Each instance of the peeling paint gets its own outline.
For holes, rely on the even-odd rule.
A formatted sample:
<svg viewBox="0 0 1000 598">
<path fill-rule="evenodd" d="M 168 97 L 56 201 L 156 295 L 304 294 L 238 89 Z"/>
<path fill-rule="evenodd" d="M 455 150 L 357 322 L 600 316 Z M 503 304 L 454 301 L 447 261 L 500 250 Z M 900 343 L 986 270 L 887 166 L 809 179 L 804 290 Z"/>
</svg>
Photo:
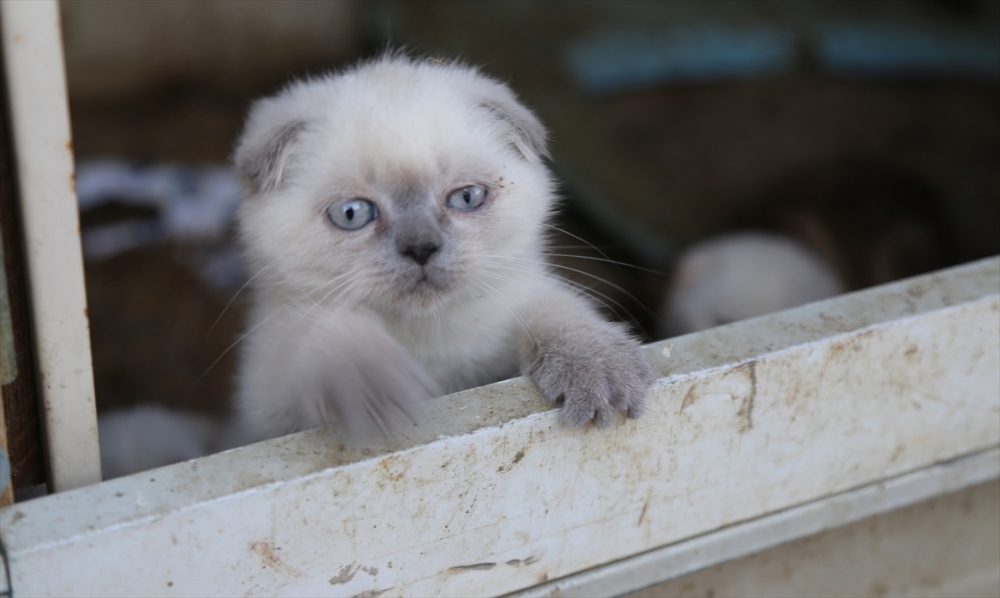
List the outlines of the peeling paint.
<svg viewBox="0 0 1000 598">
<path fill-rule="evenodd" d="M 686 408 L 693 404 L 696 399 L 697 401 L 696 385 L 692 384 L 684 396 L 681 406 L 678 413 L 679 415 L 683 413 Z"/>
<path fill-rule="evenodd" d="M 359 569 L 354 563 L 341 568 L 336 576 L 331 577 L 327 582 L 331 585 L 336 585 L 348 583 L 355 577 Z"/>
<path fill-rule="evenodd" d="M 457 572 L 476 571 L 483 571 L 490 570 L 497 566 L 495 562 L 485 562 L 483 563 L 478 563 L 474 564 L 453 566 L 449 568 L 449 571 L 459 573 Z"/>
<path fill-rule="evenodd" d="M 757 393 L 757 375 L 756 370 L 757 362 L 755 360 L 736 368 L 731 372 L 747 375 L 750 382 L 750 391 L 743 399 L 738 413 L 739 423 L 739 432 L 743 434 L 749 431 L 753 428 L 753 414 L 754 404 Z"/>
</svg>

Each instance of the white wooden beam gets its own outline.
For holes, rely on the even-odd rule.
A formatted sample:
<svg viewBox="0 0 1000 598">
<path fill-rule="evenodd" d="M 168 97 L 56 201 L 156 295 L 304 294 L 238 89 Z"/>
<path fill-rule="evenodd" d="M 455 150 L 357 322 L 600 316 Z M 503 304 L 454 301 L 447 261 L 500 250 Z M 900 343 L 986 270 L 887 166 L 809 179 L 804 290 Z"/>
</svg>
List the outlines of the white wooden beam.
<svg viewBox="0 0 1000 598">
<path fill-rule="evenodd" d="M 411 433 L 377 445 L 351 446 L 329 429 L 308 432 L 0 509 L 0 527 L 11 558 L 15 593 L 29 595 L 433 595 L 456 596 L 505 594 L 694 538 L 726 533 L 772 515 L 787 518 L 779 537 L 803 536 L 864 513 L 1000 475 L 995 466 L 1000 430 L 1000 259 L 993 259 L 646 347 L 647 355 L 659 374 L 646 416 L 606 431 L 567 429 L 526 380 L 517 379 L 435 400 L 430 419 Z M 724 554 L 699 561 L 697 543 L 670 558 L 703 567 Z M 752 532 L 734 536 L 754 548 Z M 961 467 L 940 464 L 967 456 Z M 870 485 L 851 500 L 837 498 Z M 801 506 L 809 514 L 787 520 Z"/>
<path fill-rule="evenodd" d="M 0 3 L 0 21 L 18 177 L 32 315 L 32 325 L 51 490 L 62 491 L 101 481 L 91 355 L 70 127 L 58 3 L 48 0 Z"/>
<path fill-rule="evenodd" d="M 805 597 L 890 596 L 918 598 L 1000 597 L 1000 480 L 994 480 L 864 519 L 855 523 L 783 544 L 740 559 L 725 562 L 628 594 L 623 598 L 642 598 L 726 596 L 793 596 Z"/>
<path fill-rule="evenodd" d="M 1000 448 L 995 448 L 826 497 L 753 520 L 689 539 L 512 594 L 523 597 L 541 597 L 612 596 L 634 591 L 714 565 L 747 556 L 795 540 L 918 503 L 1000 477 Z"/>
</svg>

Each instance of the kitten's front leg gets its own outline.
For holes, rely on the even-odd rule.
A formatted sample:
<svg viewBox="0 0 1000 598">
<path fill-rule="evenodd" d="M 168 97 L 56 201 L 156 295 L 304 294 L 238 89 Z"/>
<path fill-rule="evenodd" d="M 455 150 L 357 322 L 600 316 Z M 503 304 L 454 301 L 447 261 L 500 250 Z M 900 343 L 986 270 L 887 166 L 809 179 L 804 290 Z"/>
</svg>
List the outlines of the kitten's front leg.
<svg viewBox="0 0 1000 598">
<path fill-rule="evenodd" d="M 564 289 L 554 289 L 523 310 L 527 326 L 522 347 L 524 370 L 548 399 L 563 402 L 562 419 L 571 425 L 583 425 L 592 420 L 598 427 L 607 427 L 615 421 L 619 412 L 624 412 L 629 418 L 637 418 L 643 413 L 647 391 L 654 378 L 653 371 L 641 351 L 639 343 L 627 333 L 623 325 L 603 320 L 584 299 Z"/>
<path fill-rule="evenodd" d="M 385 433 L 408 425 L 418 415 L 421 401 L 440 395 L 437 385 L 404 347 L 391 336 L 377 318 L 367 313 L 343 309 L 334 310 L 311 309 L 304 311 L 291 310 L 271 318 L 249 335 L 240 370 L 237 407 L 244 426 L 259 439 L 337 423 L 353 434 Z"/>
</svg>

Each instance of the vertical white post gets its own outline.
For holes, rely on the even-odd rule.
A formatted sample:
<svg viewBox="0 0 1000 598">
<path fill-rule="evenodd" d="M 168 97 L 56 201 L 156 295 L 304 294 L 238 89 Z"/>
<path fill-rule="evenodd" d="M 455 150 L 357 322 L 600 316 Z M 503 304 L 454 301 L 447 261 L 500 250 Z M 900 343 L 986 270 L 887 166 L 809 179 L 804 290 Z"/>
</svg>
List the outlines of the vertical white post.
<svg viewBox="0 0 1000 598">
<path fill-rule="evenodd" d="M 94 392 L 73 157 L 58 2 L 49 0 L 26 2 L 0 1 L 0 19 L 22 214 L 42 415 L 52 489 L 57 492 L 101 481 Z"/>
</svg>

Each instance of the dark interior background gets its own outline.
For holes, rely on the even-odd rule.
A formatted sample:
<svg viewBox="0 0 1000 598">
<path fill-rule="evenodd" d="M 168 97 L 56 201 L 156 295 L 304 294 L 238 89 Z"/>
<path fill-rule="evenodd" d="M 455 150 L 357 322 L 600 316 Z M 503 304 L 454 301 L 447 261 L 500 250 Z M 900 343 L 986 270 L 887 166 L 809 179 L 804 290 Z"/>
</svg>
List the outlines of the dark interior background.
<svg viewBox="0 0 1000 598">
<path fill-rule="evenodd" d="M 406 47 L 412 54 L 464 60 L 507 82 L 550 128 L 555 171 L 564 184 L 565 207 L 553 253 L 570 278 L 599 292 L 616 317 L 628 320 L 649 340 L 661 334 L 655 315 L 678 252 L 704 238 L 740 226 L 795 227 L 782 219 L 787 202 L 816 202 L 844 221 L 834 242 L 859 247 L 852 235 L 873 201 L 907 210 L 917 206 L 947 247 L 941 267 L 1000 253 L 1000 66 L 993 68 L 992 46 L 1000 57 L 1000 2 L 987 0 L 626 2 L 344 0 L 340 2 L 63 2 L 62 11 L 75 148 L 78 161 L 112 158 L 140 164 L 225 165 L 251 99 L 274 91 L 291 78 L 336 69 L 389 47 Z M 233 289 L 215 289 L 198 276 L 199 261 L 231 240 L 158 243 L 87 261 L 86 270 L 98 404 L 102 411 L 146 401 L 216 414 L 226 410 L 233 372 L 233 352 L 225 353 L 241 332 L 244 305 Z M 725 69 L 703 57 L 727 51 L 747 33 L 783 43 L 787 53 L 763 66 Z M 864 47 L 855 67 L 837 67 L 824 52 L 832 31 L 890 32 L 903 48 Z M 84 230 L 150 213 L 122 203 L 83 212 Z M 673 71 L 648 67 L 648 53 L 672 51 Z M 661 40 L 692 40 L 676 51 L 656 45 Z M 587 258 L 602 257 L 638 266 L 633 268 Z M 879 282 L 858 278 L 851 289 Z M 602 84 L 591 77 L 611 73 Z"/>
</svg>

